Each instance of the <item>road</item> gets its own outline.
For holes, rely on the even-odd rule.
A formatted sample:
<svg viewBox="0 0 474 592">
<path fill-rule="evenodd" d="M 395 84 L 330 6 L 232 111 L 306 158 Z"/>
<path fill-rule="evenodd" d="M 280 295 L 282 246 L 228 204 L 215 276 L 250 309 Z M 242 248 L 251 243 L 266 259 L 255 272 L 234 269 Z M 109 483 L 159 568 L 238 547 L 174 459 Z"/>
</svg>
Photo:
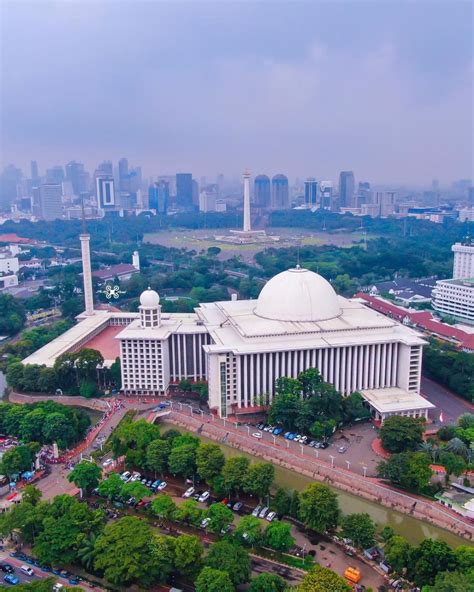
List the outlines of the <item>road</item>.
<svg viewBox="0 0 474 592">
<path fill-rule="evenodd" d="M 435 425 L 446 425 L 456 423 L 457 418 L 464 413 L 474 413 L 474 405 L 456 395 L 444 387 L 428 378 L 422 376 L 421 383 L 421 394 L 437 407 L 429 412 L 429 417 L 434 421 Z M 442 421 L 440 421 L 440 415 L 442 411 Z"/>
</svg>

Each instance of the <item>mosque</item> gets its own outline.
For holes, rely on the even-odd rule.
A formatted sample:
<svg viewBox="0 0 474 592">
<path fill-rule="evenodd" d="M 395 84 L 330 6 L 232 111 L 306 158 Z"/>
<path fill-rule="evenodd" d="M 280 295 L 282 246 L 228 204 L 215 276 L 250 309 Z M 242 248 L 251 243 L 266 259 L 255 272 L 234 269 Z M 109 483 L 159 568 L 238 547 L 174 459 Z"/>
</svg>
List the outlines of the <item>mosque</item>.
<svg viewBox="0 0 474 592">
<path fill-rule="evenodd" d="M 431 404 L 420 395 L 422 352 L 425 342 L 417 332 L 365 306 L 362 300 L 339 297 L 329 282 L 318 274 L 298 266 L 278 274 L 267 282 L 256 300 L 234 300 L 200 304 L 193 313 L 162 313 L 158 292 L 148 289 L 140 295 L 139 313 L 121 312 L 115 309 L 95 310 L 93 303 L 89 243 L 90 235 L 83 233 L 81 237 L 84 289 L 86 309 L 74 327 L 25 359 L 24 363 L 52 366 L 59 355 L 86 347 L 98 348 L 108 366 L 120 356 L 123 394 L 131 396 L 155 395 L 167 396 L 170 385 L 184 379 L 209 382 L 209 407 L 222 417 L 258 411 L 263 397 L 270 401 L 274 395 L 276 379 L 282 376 L 294 377 L 307 368 L 318 368 L 323 378 L 344 395 L 357 391 L 362 394 L 374 417 L 381 421 L 393 414 L 426 417 Z"/>
</svg>

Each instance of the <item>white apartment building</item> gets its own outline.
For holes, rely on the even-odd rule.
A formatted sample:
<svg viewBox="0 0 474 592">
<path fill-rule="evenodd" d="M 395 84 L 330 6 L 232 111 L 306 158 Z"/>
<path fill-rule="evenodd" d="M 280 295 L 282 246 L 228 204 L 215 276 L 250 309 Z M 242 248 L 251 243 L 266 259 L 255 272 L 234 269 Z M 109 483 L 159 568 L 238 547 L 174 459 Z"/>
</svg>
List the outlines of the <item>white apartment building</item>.
<svg viewBox="0 0 474 592">
<path fill-rule="evenodd" d="M 474 241 L 467 241 L 463 243 L 457 243 L 452 246 L 452 250 L 454 254 L 454 259 L 453 278 L 456 279 L 474 278 Z"/>
<path fill-rule="evenodd" d="M 474 324 L 474 279 L 450 279 L 437 281 L 436 287 L 433 291 L 432 308 L 442 315 L 451 316 L 460 321 Z"/>
</svg>

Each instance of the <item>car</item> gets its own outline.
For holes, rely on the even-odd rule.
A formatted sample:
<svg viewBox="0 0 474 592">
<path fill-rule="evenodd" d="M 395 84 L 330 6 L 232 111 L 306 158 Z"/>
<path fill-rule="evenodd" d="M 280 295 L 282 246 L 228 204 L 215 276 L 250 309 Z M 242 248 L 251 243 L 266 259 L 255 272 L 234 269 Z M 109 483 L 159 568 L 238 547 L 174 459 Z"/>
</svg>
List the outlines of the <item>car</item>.
<svg viewBox="0 0 474 592">
<path fill-rule="evenodd" d="M 151 488 L 152 490 L 156 490 L 156 489 L 159 485 L 161 482 L 161 480 L 156 480 L 152 483 Z"/>
<path fill-rule="evenodd" d="M 220 534 L 223 535 L 224 535 L 231 530 L 232 526 L 229 524 L 228 524 L 221 529 Z"/>
<path fill-rule="evenodd" d="M 277 427 L 273 429 L 273 434 L 278 436 L 279 435 L 283 432 L 283 428 L 279 427 Z"/>
<path fill-rule="evenodd" d="M 121 479 L 124 481 L 128 481 L 131 477 L 131 473 L 128 471 L 126 471 L 121 474 Z"/>
<path fill-rule="evenodd" d="M 13 551 L 15 552 L 10 552 L 9 555 L 11 557 L 17 558 L 20 557 L 20 552 L 18 551 Z"/>
<path fill-rule="evenodd" d="M 75 586 L 79 584 L 80 581 L 78 577 L 73 575 L 74 576 L 70 577 L 68 581 L 69 583 L 70 584 Z"/>
<path fill-rule="evenodd" d="M 277 516 L 276 512 L 272 511 L 267 514 L 266 519 L 267 521 L 272 522 Z"/>
<path fill-rule="evenodd" d="M 258 505 L 252 512 L 252 516 L 257 517 L 258 517 L 259 514 L 261 509 L 262 509 L 262 506 Z"/>
<path fill-rule="evenodd" d="M 3 578 L 5 582 L 12 585 L 16 585 L 20 583 L 20 582 L 19 578 L 12 574 L 8 574 Z"/>
<path fill-rule="evenodd" d="M 16 570 L 14 568 L 11 564 L 5 563 L 0 565 L 0 568 L 3 572 L 8 573 L 12 573 Z"/>
<path fill-rule="evenodd" d="M 146 502 L 144 500 L 140 500 L 136 505 L 137 508 L 143 508 L 145 506 Z"/>
<path fill-rule="evenodd" d="M 206 492 L 203 492 L 201 496 L 200 496 L 198 500 L 199 502 L 203 502 L 207 501 L 210 496 L 210 492 L 208 491 L 204 491 Z"/>
<path fill-rule="evenodd" d="M 344 454 L 347 450 L 347 446 L 343 445 L 338 448 L 338 453 Z"/>
<path fill-rule="evenodd" d="M 290 440 L 294 440 L 296 438 L 296 434 L 294 433 L 290 433 L 287 439 Z"/>
<path fill-rule="evenodd" d="M 185 498 L 189 498 L 195 493 L 195 489 L 194 487 L 190 487 L 183 493 L 183 497 Z"/>
<path fill-rule="evenodd" d="M 52 573 L 55 575 L 60 575 L 61 573 L 61 568 L 59 567 L 53 567 L 52 569 Z"/>
<path fill-rule="evenodd" d="M 135 496 L 134 498 L 133 496 L 129 498 L 126 503 L 130 506 L 132 507 L 136 505 L 137 502 L 136 501 Z"/>
<path fill-rule="evenodd" d="M 52 571 L 51 567 L 47 565 L 41 565 L 40 568 L 42 572 L 48 573 Z"/>
<path fill-rule="evenodd" d="M 320 448 L 325 449 L 329 447 L 329 443 L 327 442 L 323 442 L 320 444 Z"/>
<path fill-rule="evenodd" d="M 220 499 L 220 503 L 224 505 L 228 505 L 227 504 L 229 501 L 229 499 L 225 497 L 221 500 Z"/>
<path fill-rule="evenodd" d="M 198 501 L 200 496 L 204 493 L 204 490 L 198 490 L 194 495 L 194 500 L 197 501 Z"/>
<path fill-rule="evenodd" d="M 142 479 L 141 478 L 141 482 L 143 485 L 147 485 L 146 484 L 148 480 L 146 477 Z"/>
<path fill-rule="evenodd" d="M 232 508 L 232 510 L 236 512 L 240 512 L 240 511 L 243 507 L 243 503 L 241 502 L 236 502 Z"/>
<path fill-rule="evenodd" d="M 35 563 L 35 559 L 32 557 L 27 556 L 25 560 L 27 564 L 34 565 Z"/>
<path fill-rule="evenodd" d="M 283 437 L 286 439 L 288 439 L 288 438 L 291 433 L 292 432 L 287 431 L 289 432 L 285 432 Z"/>
<path fill-rule="evenodd" d="M 200 525 L 201 527 L 201 528 L 205 529 L 211 521 L 211 518 L 207 517 L 208 518 L 203 519 Z"/>
<path fill-rule="evenodd" d="M 32 576 L 36 575 L 35 574 L 34 570 L 30 567 L 27 565 L 25 564 L 20 567 L 20 571 L 24 574 L 31 577 Z"/>
<path fill-rule="evenodd" d="M 267 432 L 271 432 L 273 430 L 273 426 L 270 425 L 270 424 L 266 424 L 263 430 L 263 431 Z"/>
<path fill-rule="evenodd" d="M 255 426 L 256 427 L 260 430 L 264 429 L 265 425 L 264 423 L 260 423 Z"/>
<path fill-rule="evenodd" d="M 153 480 L 147 480 L 146 485 L 149 489 L 150 488 L 153 482 Z"/>
<path fill-rule="evenodd" d="M 265 518 L 269 510 L 269 508 L 265 506 L 260 511 L 258 517 L 261 518 Z"/>
<path fill-rule="evenodd" d="M 226 506 L 230 509 L 232 509 L 233 506 L 235 502 L 231 500 L 229 500 L 226 505 L 228 505 Z"/>
<path fill-rule="evenodd" d="M 260 432 L 254 432 L 253 434 L 252 432 L 252 437 L 259 439 L 263 438 L 262 437 L 262 433 Z"/>
<path fill-rule="evenodd" d="M 314 440 L 310 440 L 309 445 L 311 447 L 315 447 L 317 443 L 318 442 Z"/>
<path fill-rule="evenodd" d="M 163 481 L 158 485 L 157 490 L 159 490 L 160 491 L 165 489 L 167 486 L 167 482 Z"/>
<path fill-rule="evenodd" d="M 102 464 L 103 467 L 106 468 L 109 466 L 111 466 L 113 463 L 114 462 L 113 459 L 109 458 L 110 459 L 106 459 Z"/>
<path fill-rule="evenodd" d="M 309 440 L 307 436 L 302 436 L 300 439 L 300 443 L 304 444 L 308 444 L 309 442 Z"/>
</svg>

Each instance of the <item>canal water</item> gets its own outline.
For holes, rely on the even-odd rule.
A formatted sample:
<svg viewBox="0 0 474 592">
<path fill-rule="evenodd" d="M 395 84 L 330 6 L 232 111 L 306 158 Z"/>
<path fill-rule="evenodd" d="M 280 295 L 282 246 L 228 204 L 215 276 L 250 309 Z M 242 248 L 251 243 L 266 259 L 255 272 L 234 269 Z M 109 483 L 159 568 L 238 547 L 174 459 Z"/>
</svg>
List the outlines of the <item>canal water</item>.
<svg viewBox="0 0 474 592">
<path fill-rule="evenodd" d="M 373 502 L 337 489 L 333 488 L 338 495 L 339 505 L 344 514 L 367 512 L 381 528 L 387 525 L 392 527 L 397 533 L 403 536 L 416 545 L 426 538 L 440 539 L 455 547 L 461 545 L 470 545 L 469 542 L 452 533 L 399 512 L 392 510 Z M 300 491 L 306 488 L 313 480 L 288 469 L 275 465 L 276 476 L 275 481 L 277 487 L 283 487 L 289 490 L 296 490 Z M 237 456 L 246 456 L 253 462 L 261 462 L 260 458 L 236 449 L 227 445 L 218 443 L 227 458 Z M 159 421 L 162 431 L 169 429 L 176 429 L 182 432 L 187 431 L 173 424 Z M 212 442 L 207 438 L 200 436 L 202 440 Z"/>
</svg>

